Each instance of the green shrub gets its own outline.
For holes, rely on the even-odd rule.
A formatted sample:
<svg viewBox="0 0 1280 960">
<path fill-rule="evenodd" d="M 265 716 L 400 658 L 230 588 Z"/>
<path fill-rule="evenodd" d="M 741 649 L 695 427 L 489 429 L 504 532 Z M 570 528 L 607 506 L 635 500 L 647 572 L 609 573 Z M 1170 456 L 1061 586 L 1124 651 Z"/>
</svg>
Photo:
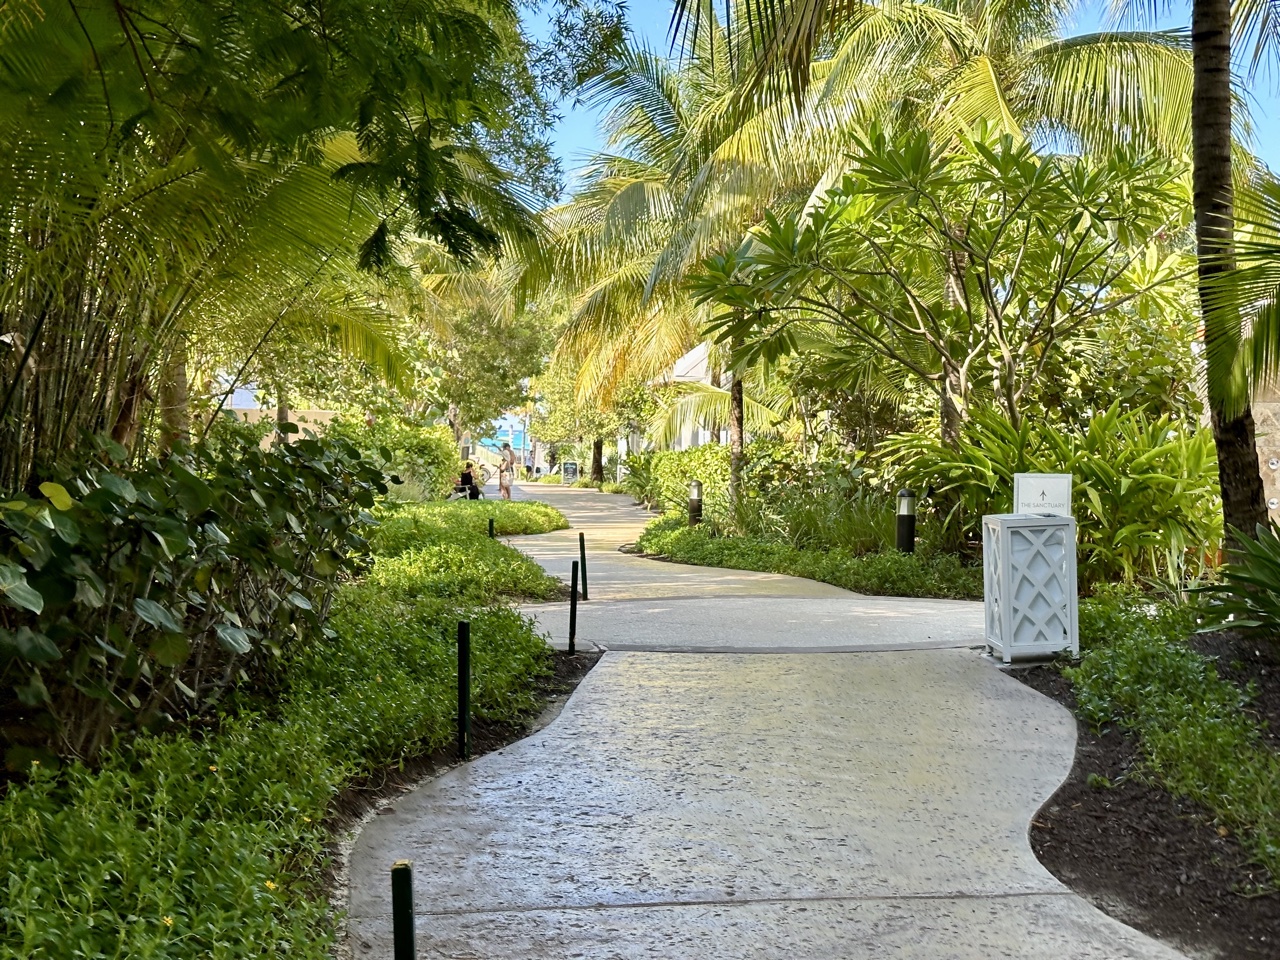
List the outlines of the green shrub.
<svg viewBox="0 0 1280 960">
<path fill-rule="evenodd" d="M 90 760 L 118 728 L 152 727 L 210 711 L 235 679 L 265 669 L 291 644 L 315 641 L 340 576 L 362 564 L 366 545 L 361 536 L 378 493 L 385 492 L 383 471 L 343 441 L 305 439 L 264 450 L 252 441 L 187 451 L 128 470 L 95 466 L 41 485 L 42 496 L 12 493 L 0 505 L 0 712 L 6 716 L 2 742 L 10 763 L 49 751 Z M 103 461 L 124 460 L 124 449 L 106 442 Z"/>
<path fill-rule="evenodd" d="M 522 557 L 477 529 L 485 518 L 444 509 L 471 504 L 442 504 L 423 509 L 450 533 L 449 553 L 471 559 L 461 570 L 428 562 L 439 542 L 390 533 L 397 556 L 376 559 L 369 576 L 338 591 L 325 642 L 290 647 L 283 654 L 280 686 L 257 708 L 246 690 L 223 707 L 239 706 L 200 736 L 143 734 L 106 748 L 95 771 L 75 762 L 55 772 L 37 763 L 28 782 L 12 784 L 0 800 L 0 861 L 7 867 L 0 907 L 0 957 L 59 960 L 65 956 L 233 960 L 272 956 L 328 960 L 335 937 L 334 919 L 321 889 L 329 835 L 322 826 L 336 791 L 349 779 L 450 744 L 455 736 L 457 620 L 470 619 L 473 639 L 473 710 L 478 717 L 515 722 L 537 704 L 532 681 L 547 669 L 547 646 L 526 618 L 493 603 L 498 589 L 524 589 L 508 572 Z M 530 511 L 540 505 L 505 504 L 498 511 Z M 413 508 L 392 507 L 388 513 L 413 515 Z"/>
<path fill-rule="evenodd" d="M 1251 694 L 1218 676 L 1211 661 L 1192 650 L 1184 640 L 1190 612 L 1149 601 L 1145 620 L 1136 604 L 1107 601 L 1090 611 L 1091 641 L 1078 666 L 1064 671 L 1073 682 L 1080 711 L 1095 726 L 1116 724 L 1138 734 L 1147 769 L 1173 793 L 1194 799 L 1239 834 L 1252 854 L 1270 873 L 1273 881 L 1280 880 L 1280 758 L 1262 739 L 1258 725 L 1246 709 Z M 1085 607 L 1082 603 L 1082 639 L 1085 625 Z M 1104 638 L 1096 633 L 1100 628 L 1110 635 Z"/>
<path fill-rule="evenodd" d="M 403 482 L 391 487 L 392 496 L 412 501 L 443 499 L 451 493 L 462 468 L 458 446 L 449 427 L 442 425 L 421 425 L 390 417 L 379 418 L 371 425 L 353 418 L 339 417 L 326 427 L 326 436 L 342 438 L 353 444 L 368 458 L 387 460 L 387 470 Z"/>
<path fill-rule="evenodd" d="M 606 481 L 600 488 L 604 493 L 611 494 L 627 494 L 629 491 L 624 484 Z"/>
<path fill-rule="evenodd" d="M 594 480 L 589 477 L 580 477 L 571 485 L 573 488 L 586 489 L 601 489 L 602 483 Z"/>
<path fill-rule="evenodd" d="M 495 535 L 502 536 L 538 534 L 567 528 L 569 524 L 562 513 L 549 505 L 535 501 L 505 501 L 498 499 L 458 500 L 441 503 L 388 503 L 375 512 L 379 524 L 368 534 L 371 547 L 380 557 L 394 556 L 425 543 L 457 542 L 461 538 L 487 536 L 489 519 L 494 519 Z"/>
<path fill-rule="evenodd" d="M 720 536 L 709 523 L 690 528 L 684 515 L 668 514 L 651 522 L 636 544 L 642 551 L 685 563 L 784 574 L 822 581 L 859 593 L 873 595 L 981 599 L 983 590 L 981 570 L 963 566 L 953 554 L 905 554 L 894 552 L 860 555 L 845 549 L 805 550 L 775 541 L 733 536 Z"/>
<path fill-rule="evenodd" d="M 1269 526 L 1257 525 L 1255 539 L 1240 535 L 1231 560 L 1220 570 L 1221 582 L 1205 589 L 1210 598 L 1210 623 L 1204 629 L 1217 629 L 1227 626 L 1237 629 L 1248 630 L 1274 637 L 1280 633 L 1280 528 L 1272 520 Z"/>
<path fill-rule="evenodd" d="M 558 474 L 544 474 L 539 478 L 538 482 L 548 484 L 558 484 L 562 483 L 562 477 Z"/>
<path fill-rule="evenodd" d="M 1077 521 L 1080 548 L 1079 577 L 1084 589 L 1111 582 L 1156 579 L 1179 588 L 1187 581 L 1197 579 L 1215 562 L 1222 531 L 1216 462 L 1212 438 L 1205 429 L 1189 435 L 1167 417 L 1152 419 L 1140 412 L 1120 412 L 1118 405 L 1094 417 L 1083 433 L 1052 423 L 1028 419 L 1016 430 L 999 411 L 976 411 L 968 422 L 958 452 L 943 445 L 932 435 L 905 434 L 887 441 L 894 482 L 923 491 L 932 487 L 936 500 L 950 510 L 945 520 L 970 540 L 978 538 L 983 514 L 1010 512 L 1015 472 L 1064 472 L 1073 474 L 1073 511 Z"/>
</svg>

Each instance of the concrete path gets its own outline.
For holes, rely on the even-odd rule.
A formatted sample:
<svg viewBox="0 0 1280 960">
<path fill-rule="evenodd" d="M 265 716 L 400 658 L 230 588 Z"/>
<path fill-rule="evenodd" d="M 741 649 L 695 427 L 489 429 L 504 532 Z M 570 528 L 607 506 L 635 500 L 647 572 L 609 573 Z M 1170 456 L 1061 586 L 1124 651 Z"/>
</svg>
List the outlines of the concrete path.
<svg viewBox="0 0 1280 960">
<path fill-rule="evenodd" d="M 419 956 L 470 960 L 1178 960 L 1181 955 L 1110 919 L 1067 890 L 1037 863 L 1026 840 L 1029 820 L 1056 788 L 1073 762 L 1075 723 L 1065 710 L 1004 675 L 966 646 L 795 657 L 794 646 L 786 654 L 609 652 L 546 730 L 415 789 L 364 828 L 351 858 L 350 944 L 356 957 L 391 957 L 388 868 L 398 858 L 414 860 Z M 654 644 L 680 645 L 680 638 L 708 627 L 686 619 L 697 601 L 661 598 L 701 589 L 697 570 L 622 557 L 599 562 L 600 590 L 582 608 L 599 618 L 597 632 L 607 638 L 611 623 L 642 641 L 641 602 L 653 604 Z M 708 570 L 743 606 L 722 606 L 725 637 L 782 632 L 773 614 L 798 602 L 825 604 L 849 617 L 869 600 L 796 580 Z M 555 491 L 545 497 L 581 521 L 589 509 L 612 519 L 584 526 L 594 544 L 620 534 L 625 514 L 618 497 Z M 576 535 L 529 538 L 531 551 L 557 572 Z M 871 641 L 889 647 L 901 632 L 921 642 L 910 617 L 884 619 Z M 631 583 L 629 588 L 606 572 L 637 564 L 673 569 Z M 638 581 L 668 593 L 630 598 Z M 950 611 L 961 622 L 968 606 Z"/>
<path fill-rule="evenodd" d="M 532 484 L 517 488 L 516 497 L 550 501 L 572 518 L 574 528 L 541 536 L 513 538 L 512 542 L 554 574 L 568 581 L 572 562 L 579 557 L 578 532 L 586 532 L 590 602 L 578 604 L 577 639 L 613 650 L 709 652 L 847 652 L 980 646 L 983 638 L 983 605 L 975 602 L 861 596 L 824 583 L 780 575 L 674 564 L 618 553 L 618 546 L 634 542 L 653 515 L 631 504 L 631 498 Z M 561 649 L 567 645 L 568 603 L 532 605 L 524 609 Z"/>
</svg>

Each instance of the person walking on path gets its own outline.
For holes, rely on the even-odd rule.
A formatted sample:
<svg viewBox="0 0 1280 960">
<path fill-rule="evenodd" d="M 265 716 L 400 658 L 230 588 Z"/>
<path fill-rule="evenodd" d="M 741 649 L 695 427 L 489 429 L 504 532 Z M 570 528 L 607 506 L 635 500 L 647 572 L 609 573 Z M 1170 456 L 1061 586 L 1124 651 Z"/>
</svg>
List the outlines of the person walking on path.
<svg viewBox="0 0 1280 960">
<path fill-rule="evenodd" d="M 513 450 L 509 443 L 503 443 L 499 468 L 499 486 L 502 498 L 506 500 L 511 500 L 511 491 L 515 470 L 516 458 Z"/>
</svg>

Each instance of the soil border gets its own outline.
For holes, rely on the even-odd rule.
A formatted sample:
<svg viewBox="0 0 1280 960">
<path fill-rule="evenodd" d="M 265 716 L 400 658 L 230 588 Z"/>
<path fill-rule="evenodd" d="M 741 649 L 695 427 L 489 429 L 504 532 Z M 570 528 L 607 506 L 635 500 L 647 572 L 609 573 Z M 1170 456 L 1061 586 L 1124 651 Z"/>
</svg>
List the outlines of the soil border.
<svg viewBox="0 0 1280 960">
<path fill-rule="evenodd" d="M 1079 716 L 1072 685 L 1055 664 L 1006 669 L 1012 677 L 1063 705 L 1076 716 L 1078 732 L 1074 762 L 1068 777 L 1032 820 L 1028 838 L 1038 859 L 1055 877 L 1107 914 L 1199 960 L 1276 960 L 1280 955 L 1280 893 L 1257 894 L 1260 885 L 1269 881 L 1234 835 L 1195 802 L 1173 796 L 1145 772 L 1137 739 L 1119 729 L 1094 730 Z"/>
</svg>

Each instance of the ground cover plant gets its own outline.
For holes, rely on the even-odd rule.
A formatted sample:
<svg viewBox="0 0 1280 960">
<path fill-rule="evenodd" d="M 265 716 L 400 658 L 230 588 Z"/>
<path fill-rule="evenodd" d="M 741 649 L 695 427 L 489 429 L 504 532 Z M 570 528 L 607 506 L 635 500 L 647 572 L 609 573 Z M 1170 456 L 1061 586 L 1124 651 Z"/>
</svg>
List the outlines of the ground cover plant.
<svg viewBox="0 0 1280 960">
<path fill-rule="evenodd" d="M 101 751 L 98 766 L 31 764 L 28 780 L 11 782 L 0 801 L 0 861 L 7 866 L 0 906 L 0 957 L 61 958 L 73 950 L 86 957 L 153 958 L 292 956 L 317 959 L 329 956 L 335 927 L 321 889 L 328 806 L 343 783 L 384 765 L 439 748 L 453 740 L 455 629 L 462 617 L 472 622 L 475 714 L 480 718 L 512 722 L 534 706 L 533 681 L 547 668 L 546 642 L 504 602 L 512 596 L 549 595 L 556 582 L 526 570 L 511 576 L 522 556 L 487 535 L 487 520 L 468 503 L 384 507 L 369 574 L 339 589 L 321 640 L 284 651 L 270 695 L 236 690 L 209 721 L 194 730 L 118 738 Z M 563 524 L 563 519 L 536 505 L 496 503 L 506 529 Z M 442 564 L 431 537 L 448 535 L 446 555 L 463 553 L 467 565 Z"/>
<path fill-rule="evenodd" d="M 981 570 L 963 566 L 954 555 L 943 553 L 906 554 L 897 552 L 859 554 L 846 549 L 805 550 L 782 542 L 749 537 L 719 535 L 708 523 L 690 528 L 684 515 L 672 512 L 651 522 L 635 545 L 639 551 L 682 563 L 786 574 L 822 581 L 860 593 L 872 595 L 980 599 L 982 595 Z"/>
<path fill-rule="evenodd" d="M 1096 727 L 1117 726 L 1136 735 L 1143 760 L 1141 774 L 1153 777 L 1172 794 L 1190 798 L 1212 814 L 1223 827 L 1240 836 L 1246 848 L 1270 877 L 1270 885 L 1280 884 L 1280 755 L 1249 707 L 1258 689 L 1239 686 L 1222 676 L 1226 667 L 1197 652 L 1188 642 L 1201 612 L 1191 605 L 1177 605 L 1130 593 L 1110 593 L 1081 602 L 1080 630 L 1083 653 L 1079 664 L 1063 670 L 1072 682 L 1081 717 Z"/>
</svg>

